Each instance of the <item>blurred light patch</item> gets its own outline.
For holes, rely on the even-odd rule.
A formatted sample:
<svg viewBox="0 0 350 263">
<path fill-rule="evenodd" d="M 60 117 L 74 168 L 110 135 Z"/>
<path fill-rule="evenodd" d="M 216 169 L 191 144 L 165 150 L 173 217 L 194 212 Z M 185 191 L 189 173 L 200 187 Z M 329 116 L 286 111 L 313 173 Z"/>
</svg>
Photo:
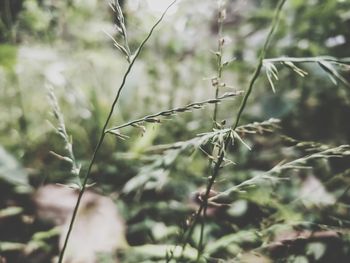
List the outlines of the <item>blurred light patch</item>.
<svg viewBox="0 0 350 263">
<path fill-rule="evenodd" d="M 64 69 L 65 71 L 66 66 L 64 63 L 60 62 L 55 62 L 57 63 L 53 63 L 46 68 L 45 72 L 45 76 L 47 80 L 51 83 L 56 86 L 63 86 L 66 84 L 66 80 L 63 74 Z"/>
<path fill-rule="evenodd" d="M 303 39 L 299 41 L 298 42 L 297 44 L 298 48 L 303 49 L 308 49 L 310 45 L 309 46 L 309 41 L 305 39 Z"/>
<path fill-rule="evenodd" d="M 345 43 L 346 41 L 344 36 L 342 35 L 337 35 L 337 36 L 329 38 L 325 41 L 325 45 L 330 48 L 333 47 L 341 45 Z"/>
</svg>

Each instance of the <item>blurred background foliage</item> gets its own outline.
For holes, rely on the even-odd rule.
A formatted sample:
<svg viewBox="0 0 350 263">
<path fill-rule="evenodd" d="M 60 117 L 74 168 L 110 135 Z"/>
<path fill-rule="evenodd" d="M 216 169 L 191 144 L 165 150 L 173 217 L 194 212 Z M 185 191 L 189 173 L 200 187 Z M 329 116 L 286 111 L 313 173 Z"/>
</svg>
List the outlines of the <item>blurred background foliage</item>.
<svg viewBox="0 0 350 263">
<path fill-rule="evenodd" d="M 62 111 L 68 132 L 72 136 L 74 152 L 84 174 L 110 106 L 128 64 L 104 31 L 118 38 L 113 24 L 115 19 L 107 1 L 81 0 L 58 1 L 50 0 L 0 0 L 0 255 L 10 262 L 49 262 L 58 252 L 58 232 L 51 232 L 53 224 L 44 223 L 37 215 L 35 202 L 32 197 L 45 184 L 68 184 L 74 181 L 68 164 L 52 155 L 50 151 L 65 155 L 64 144 L 54 129 L 56 125 L 47 91 L 53 89 Z M 237 195 L 229 209 L 214 209 L 209 213 L 205 230 L 206 256 L 215 263 L 214 257 L 229 261 L 240 255 L 242 262 L 336 262 L 349 262 L 349 184 L 350 158 L 346 156 L 308 162 L 314 169 L 288 170 L 281 173 L 290 180 L 275 184 L 263 182 Z M 207 156 L 197 147 L 183 151 L 169 150 L 157 146 L 191 139 L 200 133 L 211 131 L 213 105 L 165 119 L 159 124 L 147 123 L 143 127 L 122 129 L 129 138 L 124 141 L 109 135 L 93 169 L 93 191 L 113 199 L 126 226 L 126 240 L 130 246 L 117 254 L 122 262 L 157 262 L 160 252 L 166 253 L 166 244 L 176 244 L 180 233 L 186 228 L 185 221 L 197 207 L 194 196 L 205 184 L 209 172 Z M 281 119 L 280 128 L 269 132 L 243 136 L 251 151 L 238 143 L 228 151 L 228 156 L 236 165 L 224 167 L 215 188 L 218 192 L 238 184 L 261 172 L 269 170 L 282 161 L 297 159 L 327 146 L 336 146 L 350 143 L 350 99 L 349 95 L 350 67 L 342 67 L 338 69 L 345 81 L 334 83 L 327 72 L 315 63 L 301 63 L 297 66 L 309 73 L 303 78 L 283 65 L 277 65 L 279 72 L 274 94 L 264 73 L 256 84 L 241 124 L 276 118 Z M 218 44 L 218 2 L 210 0 L 200 1 L 181 1 L 172 9 L 150 40 L 133 70 L 111 122 L 113 126 L 156 112 L 215 97 L 212 79 L 217 73 L 215 52 Z M 350 58 L 350 2 L 343 0 L 288 0 L 284 9 L 279 26 L 266 58 L 286 56 L 295 57 L 332 56 L 339 58 Z M 223 61 L 228 61 L 222 76 L 225 87 L 220 88 L 220 94 L 246 89 L 273 16 L 276 0 L 226 0 L 225 7 Z M 120 1 L 124 11 L 131 49 L 135 50 L 166 6 L 166 1 Z M 241 98 L 235 98 L 219 104 L 218 122 L 225 120 L 227 128 L 233 123 Z M 114 254 L 102 255 L 99 262 L 113 262 Z M 190 246 L 196 247 L 199 231 L 196 227 Z M 289 239 L 288 248 L 278 241 Z M 40 239 L 36 233 L 50 233 Z M 28 243 L 37 246 L 28 250 Z"/>
</svg>

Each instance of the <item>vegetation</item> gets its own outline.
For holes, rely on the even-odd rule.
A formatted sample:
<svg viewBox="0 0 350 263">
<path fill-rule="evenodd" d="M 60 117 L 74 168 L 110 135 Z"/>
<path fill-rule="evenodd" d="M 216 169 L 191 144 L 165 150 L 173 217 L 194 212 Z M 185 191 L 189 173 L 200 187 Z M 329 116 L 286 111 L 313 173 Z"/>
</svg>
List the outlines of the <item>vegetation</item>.
<svg viewBox="0 0 350 263">
<path fill-rule="evenodd" d="M 1 4 L 0 19 L 1 131 L 0 138 L 0 262 L 220 262 L 348 262 L 350 258 L 349 244 L 350 158 L 349 89 L 350 56 L 348 49 L 350 34 L 350 3 L 341 0 L 217 1 L 114 1 L 109 4 L 96 1 L 67 1 L 59 2 L 30 0 L 20 1 L 5 0 Z"/>
</svg>

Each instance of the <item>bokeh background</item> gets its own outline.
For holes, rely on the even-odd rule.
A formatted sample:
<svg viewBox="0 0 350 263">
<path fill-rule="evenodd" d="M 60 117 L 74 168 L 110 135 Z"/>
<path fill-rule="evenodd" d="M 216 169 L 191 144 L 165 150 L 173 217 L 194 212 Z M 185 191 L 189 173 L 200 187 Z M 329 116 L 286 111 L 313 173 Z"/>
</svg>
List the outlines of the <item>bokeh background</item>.
<svg viewBox="0 0 350 263">
<path fill-rule="evenodd" d="M 0 262 L 55 262 L 64 230 L 60 227 L 69 219 L 77 192 L 72 188 L 78 179 L 71 174 L 71 165 L 50 152 L 65 156 L 65 143 L 57 133 L 57 124 L 49 94 L 54 93 L 61 110 L 77 161 L 82 165 L 81 177 L 85 172 L 112 102 L 128 64 L 123 55 L 114 46 L 108 34 L 122 41 L 114 26 L 115 16 L 107 1 L 87 0 L 0 0 Z M 169 245 L 177 244 L 188 219 L 198 206 L 194 197 L 205 185 L 210 172 L 205 152 L 211 149 L 207 144 L 179 150 L 168 145 L 194 138 L 199 134 L 213 131 L 213 104 L 203 108 L 162 119 L 161 123 L 146 123 L 142 126 L 127 128 L 121 132 L 129 137 L 125 140 L 112 136 L 107 136 L 92 171 L 91 184 L 84 202 L 80 223 L 72 243 L 70 262 L 163 262 Z M 335 72 L 312 62 L 294 64 L 308 74 L 303 77 L 284 65 L 278 63 L 278 80 L 274 80 L 274 93 L 264 71 L 259 77 L 241 121 L 242 125 L 274 118 L 280 119 L 279 128 L 251 135 L 247 134 L 243 138 L 252 150 L 239 143 L 228 150 L 228 159 L 235 163 L 224 168 L 215 186 L 215 191 L 222 191 L 270 169 L 283 161 L 289 161 L 350 142 L 350 66 L 350 2 L 342 0 L 289 0 L 284 7 L 278 28 L 265 57 L 270 58 L 287 56 L 303 58 L 330 56 L 341 59 L 344 64 L 333 64 Z M 160 111 L 216 97 L 212 79 L 217 75 L 217 51 L 219 37 L 224 38 L 222 60 L 228 64 L 223 68 L 221 93 L 246 90 L 277 6 L 274 0 L 250 0 L 204 1 L 184 0 L 173 6 L 147 44 L 132 70 L 110 124 L 114 126 Z M 229 262 L 238 257 L 244 262 L 349 262 L 349 213 L 350 159 L 348 150 L 336 157 L 311 160 L 305 164 L 309 169 L 291 169 L 281 172 L 285 179 L 276 183 L 260 182 L 237 195 L 228 208 L 211 210 L 206 221 L 205 236 L 205 262 Z M 136 49 L 169 2 L 152 0 L 120 0 L 125 17 L 131 51 Z M 227 127 L 233 124 L 242 97 L 220 102 L 217 121 Z M 191 262 L 199 236 L 199 227 L 194 230 L 185 262 Z M 220 10 L 226 10 L 221 32 L 218 20 Z"/>
</svg>

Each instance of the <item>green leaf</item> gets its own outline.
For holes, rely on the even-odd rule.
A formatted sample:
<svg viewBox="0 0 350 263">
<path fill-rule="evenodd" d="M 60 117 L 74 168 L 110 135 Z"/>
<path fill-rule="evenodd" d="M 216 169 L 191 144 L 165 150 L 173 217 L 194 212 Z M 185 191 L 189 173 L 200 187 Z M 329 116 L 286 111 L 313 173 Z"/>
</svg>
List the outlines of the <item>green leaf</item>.
<svg viewBox="0 0 350 263">
<path fill-rule="evenodd" d="M 309 255 L 313 256 L 314 259 L 318 261 L 319 260 L 320 260 L 325 253 L 327 248 L 326 248 L 325 244 L 324 244 L 320 242 L 314 242 L 307 245 L 306 250 L 307 255 Z"/>
<path fill-rule="evenodd" d="M 24 249 L 26 245 L 21 243 L 7 242 L 0 242 L 0 251 L 4 252 L 7 251 L 17 251 L 22 250 Z"/>
<path fill-rule="evenodd" d="M 254 243 L 258 241 L 259 239 L 258 235 L 255 232 L 251 231 L 239 231 L 239 232 L 232 234 L 226 235 L 207 246 L 206 252 L 210 255 L 215 253 L 220 250 L 220 249 L 225 248 L 233 244 L 248 243 Z"/>
<path fill-rule="evenodd" d="M 29 186 L 28 178 L 27 174 L 23 168 L 14 157 L 7 152 L 4 148 L 0 146 L 0 179 L 17 186 Z"/>
<path fill-rule="evenodd" d="M 0 219 L 4 218 L 9 217 L 15 216 L 21 214 L 23 212 L 23 208 L 15 206 L 10 206 L 12 207 L 8 207 L 0 210 Z"/>
</svg>

